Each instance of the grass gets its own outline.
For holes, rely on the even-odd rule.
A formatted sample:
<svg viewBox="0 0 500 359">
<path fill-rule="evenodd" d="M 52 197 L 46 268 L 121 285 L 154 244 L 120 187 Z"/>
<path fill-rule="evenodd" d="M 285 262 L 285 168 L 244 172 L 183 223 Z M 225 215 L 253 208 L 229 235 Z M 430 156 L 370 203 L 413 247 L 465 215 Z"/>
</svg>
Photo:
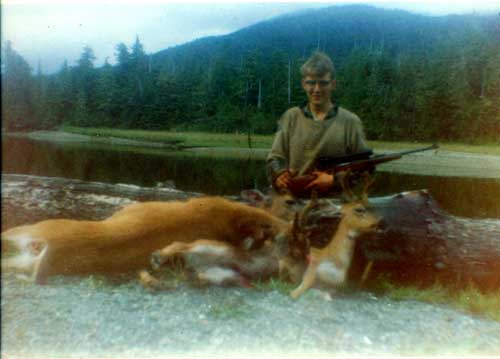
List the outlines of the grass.
<svg viewBox="0 0 500 359">
<path fill-rule="evenodd" d="M 141 141 L 165 143 L 179 143 L 184 147 L 212 147 L 235 148 L 248 148 L 248 139 L 246 134 L 236 133 L 215 133 L 193 132 L 154 131 L 140 130 L 128 130 L 108 128 L 87 128 L 64 126 L 59 129 L 60 131 L 93 136 L 122 138 Z M 500 144 L 494 143 L 477 145 L 457 143 L 440 143 L 440 148 L 447 151 L 460 152 L 477 153 L 495 155 L 500 155 Z M 398 142 L 380 141 L 368 141 L 368 144 L 377 151 L 390 150 L 396 151 L 427 146 L 433 144 L 430 142 L 420 142 L 402 141 Z M 269 149 L 272 144 L 274 135 L 252 135 L 252 148 Z"/>
<path fill-rule="evenodd" d="M 392 283 L 387 279 L 381 278 L 375 289 L 381 295 L 397 301 L 413 300 L 438 305 L 444 305 L 464 312 L 482 316 L 496 321 L 500 321 L 500 290 L 484 293 L 472 286 L 459 290 L 453 290 L 439 283 L 426 288 L 420 288 L 416 286 L 408 286 L 396 285 Z M 295 286 L 288 282 L 278 279 L 272 279 L 267 281 L 253 283 L 255 289 L 262 291 L 277 291 L 286 296 Z"/>
<path fill-rule="evenodd" d="M 387 281 L 383 281 L 380 285 L 383 295 L 397 301 L 406 300 L 414 300 L 433 304 L 446 305 L 465 312 L 483 316 L 496 321 L 500 321 L 500 290 L 484 293 L 472 286 L 459 290 L 452 290 L 438 283 L 426 288 L 420 288 L 416 286 L 401 286 L 395 285 Z"/>
<path fill-rule="evenodd" d="M 483 316 L 483 317 L 500 322 L 500 290 L 483 293 L 473 286 L 463 289 L 457 290 L 453 290 L 439 283 L 433 285 L 425 288 L 420 288 L 416 286 L 394 284 L 387 278 L 381 277 L 373 289 L 381 295 L 397 301 L 413 300 L 438 305 L 448 306 L 466 313 Z M 288 295 L 290 291 L 294 289 L 295 285 L 279 279 L 270 279 L 269 281 L 257 282 L 252 283 L 255 289 L 262 291 L 277 291 L 284 295 Z"/>
<path fill-rule="evenodd" d="M 248 138 L 246 134 L 236 134 L 193 132 L 148 131 L 144 130 L 126 130 L 106 128 L 90 128 L 68 127 L 61 127 L 60 131 L 92 136 L 109 137 L 113 137 L 150 142 L 169 143 L 175 143 L 179 142 L 182 147 L 223 147 L 248 148 Z M 251 139 L 253 148 L 270 148 L 273 138 L 268 135 L 253 135 Z"/>
<path fill-rule="evenodd" d="M 256 281 L 252 282 L 253 287 L 257 290 L 262 291 L 277 291 L 284 295 L 288 295 L 290 291 L 296 287 L 293 284 L 283 280 L 271 278 L 270 280 L 266 281 Z"/>
</svg>

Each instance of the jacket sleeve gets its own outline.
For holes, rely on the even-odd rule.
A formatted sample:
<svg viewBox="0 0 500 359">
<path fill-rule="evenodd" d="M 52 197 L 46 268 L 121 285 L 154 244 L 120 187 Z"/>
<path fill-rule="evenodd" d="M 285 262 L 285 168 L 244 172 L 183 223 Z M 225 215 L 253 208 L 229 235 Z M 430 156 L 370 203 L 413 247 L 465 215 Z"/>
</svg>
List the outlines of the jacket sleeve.
<svg viewBox="0 0 500 359">
<path fill-rule="evenodd" d="M 363 151 L 370 149 L 366 141 L 365 133 L 364 132 L 363 125 L 360 119 L 356 116 L 352 122 L 352 124 L 349 135 L 349 140 L 348 153 L 355 153 Z"/>
<path fill-rule="evenodd" d="M 285 118 L 285 114 L 278 123 L 279 127 L 274 139 L 271 150 L 267 157 L 266 163 L 267 177 L 270 183 L 274 186 L 274 180 L 282 173 L 289 168 L 289 139 L 288 130 Z"/>
</svg>

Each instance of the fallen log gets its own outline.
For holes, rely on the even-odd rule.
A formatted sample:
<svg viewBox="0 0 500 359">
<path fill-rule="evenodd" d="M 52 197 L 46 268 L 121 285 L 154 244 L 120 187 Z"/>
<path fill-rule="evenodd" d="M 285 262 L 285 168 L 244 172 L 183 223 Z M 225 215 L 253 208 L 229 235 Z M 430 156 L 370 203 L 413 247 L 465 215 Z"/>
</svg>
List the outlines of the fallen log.
<svg viewBox="0 0 500 359">
<path fill-rule="evenodd" d="M 472 285 L 483 290 L 494 290 L 500 288 L 500 219 L 472 219 L 453 216 L 442 210 L 426 190 L 402 193 L 383 198 L 373 198 L 369 200 L 384 219 L 386 226 L 383 231 L 366 235 L 359 239 L 352 274 L 359 277 L 367 261 L 373 261 L 371 283 L 378 278 L 377 274 L 384 274 L 393 282 L 425 286 L 437 282 L 452 288 L 462 288 Z"/>
<path fill-rule="evenodd" d="M 472 285 L 484 290 L 500 288 L 500 219 L 471 219 L 452 216 L 441 209 L 426 190 L 397 194 L 393 196 L 370 198 L 370 202 L 383 218 L 386 224 L 384 230 L 360 237 L 355 252 L 349 278 L 354 284 L 359 282 L 367 263 L 373 262 L 366 284 L 370 286 L 376 284 L 381 275 L 399 283 L 425 285 L 439 281 L 443 284 L 455 288 Z M 2 231 L 17 225 L 31 223 L 50 218 L 64 218 L 98 220 L 105 218 L 123 206 L 137 201 L 185 199 L 202 194 L 184 192 L 169 188 L 156 187 L 148 188 L 127 185 L 99 183 L 57 178 L 17 175 L 2 175 Z M 338 218 L 326 216 L 317 217 L 317 227 L 314 233 L 313 243 L 323 241 L 334 233 Z M 328 214 L 328 208 L 323 208 L 324 212 Z M 339 204 L 332 202 L 332 207 Z"/>
<path fill-rule="evenodd" d="M 111 215 L 118 209 L 124 206 L 135 202 L 156 200 L 160 201 L 175 200 L 180 200 L 202 195 L 200 193 L 186 192 L 166 187 L 142 187 L 134 185 L 101 183 L 54 177 L 47 177 L 24 175 L 2 174 L 2 231 L 21 224 L 32 223 L 46 219 L 63 218 L 86 220 L 101 220 Z"/>
</svg>

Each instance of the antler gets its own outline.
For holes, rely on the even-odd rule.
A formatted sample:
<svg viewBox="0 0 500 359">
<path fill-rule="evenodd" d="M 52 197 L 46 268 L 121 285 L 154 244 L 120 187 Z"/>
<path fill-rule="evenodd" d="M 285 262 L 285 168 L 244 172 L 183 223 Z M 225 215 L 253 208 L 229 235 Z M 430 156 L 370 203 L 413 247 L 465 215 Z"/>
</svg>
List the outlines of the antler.
<svg viewBox="0 0 500 359">
<path fill-rule="evenodd" d="M 350 186 L 349 179 L 352 173 L 349 169 L 344 172 L 339 173 L 340 184 L 343 190 L 342 195 L 345 202 L 353 202 L 357 200 L 361 200 L 364 205 L 368 205 L 368 191 L 369 187 L 373 184 L 375 180 L 375 176 L 371 176 L 368 171 L 363 172 L 361 176 L 363 177 L 363 186 L 361 194 L 358 196 L 355 195 Z"/>
<path fill-rule="evenodd" d="M 349 179 L 351 175 L 351 171 L 352 170 L 348 169 L 345 171 L 339 172 L 338 175 L 342 189 L 342 198 L 344 202 L 352 202 L 356 200 L 356 197 L 350 187 Z"/>
<path fill-rule="evenodd" d="M 371 187 L 375 181 L 376 176 L 375 175 L 371 176 L 369 172 L 365 171 L 362 175 L 364 179 L 363 190 L 361 196 L 361 200 L 363 204 L 363 205 L 367 206 L 369 205 L 368 192 L 369 187 Z"/>
</svg>

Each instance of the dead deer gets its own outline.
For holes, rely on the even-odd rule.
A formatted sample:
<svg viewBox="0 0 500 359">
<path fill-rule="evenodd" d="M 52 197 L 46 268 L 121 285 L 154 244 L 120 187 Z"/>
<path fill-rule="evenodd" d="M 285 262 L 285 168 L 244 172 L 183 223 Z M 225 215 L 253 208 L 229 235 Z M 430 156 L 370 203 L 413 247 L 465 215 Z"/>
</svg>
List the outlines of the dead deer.
<svg viewBox="0 0 500 359">
<path fill-rule="evenodd" d="M 373 183 L 373 179 L 369 179 L 365 174 L 365 183 L 361 200 L 352 201 L 343 205 L 341 211 L 341 218 L 335 233 L 327 246 L 321 249 L 311 247 L 309 255 L 309 263 L 303 276 L 301 284 L 289 294 L 293 299 L 297 298 L 318 282 L 329 287 L 336 287 L 344 283 L 352 258 L 355 243 L 355 239 L 359 234 L 375 230 L 379 223 L 381 218 L 371 211 L 368 207 L 368 200 L 367 191 L 369 186 Z M 341 181 L 347 196 L 353 199 L 353 194 L 350 188 L 346 187 L 346 174 Z"/>
<path fill-rule="evenodd" d="M 120 273 L 149 267 L 151 254 L 171 243 L 184 243 L 193 242 L 201 238 L 211 238 L 222 243 L 229 243 L 236 248 L 250 244 L 250 247 L 258 247 L 289 228 L 289 224 L 263 210 L 219 197 L 203 197 L 182 201 L 158 202 L 146 202 L 129 205 L 103 221 L 84 221 L 57 219 L 43 221 L 35 224 L 16 227 L 2 233 L 2 243 L 12 243 L 19 252 L 17 256 L 2 259 L 2 270 L 18 270 L 31 274 L 31 279 L 37 283 L 44 283 L 49 276 L 61 274 L 72 275 L 81 275 L 97 273 Z"/>
<path fill-rule="evenodd" d="M 286 277 L 293 282 L 299 282 L 305 268 L 307 255 L 309 251 L 309 244 L 302 230 L 303 225 L 311 206 L 306 206 L 300 213 L 296 213 L 293 221 L 288 230 L 268 241 L 261 248 L 249 251 L 243 250 L 229 243 L 216 240 L 202 239 L 190 243 L 180 242 L 175 242 L 158 251 L 154 252 L 151 258 L 152 269 L 159 270 L 163 264 L 175 257 L 181 257 L 187 267 L 193 274 L 195 280 L 200 284 L 249 286 L 250 280 L 265 279 L 275 276 Z"/>
</svg>

